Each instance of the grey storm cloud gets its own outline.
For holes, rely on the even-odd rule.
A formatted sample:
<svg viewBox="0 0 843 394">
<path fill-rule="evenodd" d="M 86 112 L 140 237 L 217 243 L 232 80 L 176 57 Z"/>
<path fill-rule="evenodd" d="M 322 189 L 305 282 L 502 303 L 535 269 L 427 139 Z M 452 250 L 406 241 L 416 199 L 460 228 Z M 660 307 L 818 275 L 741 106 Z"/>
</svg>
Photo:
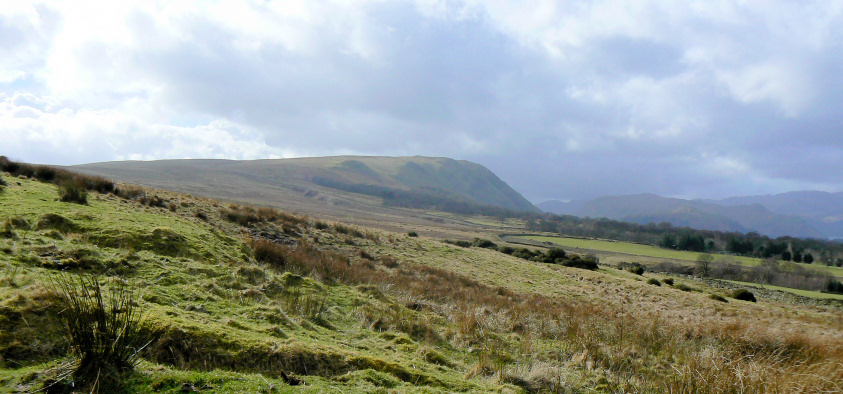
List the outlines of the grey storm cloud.
<svg viewBox="0 0 843 394">
<path fill-rule="evenodd" d="M 487 166 L 531 200 L 585 198 L 599 195 L 649 192 L 682 197 L 714 197 L 805 189 L 843 190 L 843 119 L 843 18 L 837 2 L 769 2 L 762 6 L 732 2 L 677 3 L 673 1 L 568 2 L 538 1 L 529 8 L 521 2 L 418 1 L 217 3 L 103 3 L 81 10 L 48 3 L 24 3 L 0 12 L 0 102 L 1 153 L 27 161 L 63 164 L 122 159 L 225 157 L 239 159 L 333 154 L 432 155 L 472 160 Z"/>
</svg>

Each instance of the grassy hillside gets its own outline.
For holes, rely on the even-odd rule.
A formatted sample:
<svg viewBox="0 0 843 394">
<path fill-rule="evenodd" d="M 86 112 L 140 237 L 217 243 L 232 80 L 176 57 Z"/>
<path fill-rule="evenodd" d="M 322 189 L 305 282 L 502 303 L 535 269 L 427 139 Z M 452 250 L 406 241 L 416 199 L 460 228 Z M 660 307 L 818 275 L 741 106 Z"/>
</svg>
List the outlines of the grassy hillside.
<svg viewBox="0 0 843 394">
<path fill-rule="evenodd" d="M 495 206 L 513 210 L 538 211 L 535 207 L 486 168 L 475 163 L 444 158 L 420 157 L 386 157 L 339 156 L 331 157 L 244 161 L 206 160 L 170 160 L 146 162 L 116 162 L 88 164 L 73 167 L 80 171 L 127 181 L 162 187 L 180 184 L 180 190 L 225 197 L 230 193 L 221 189 L 235 187 L 245 193 L 272 195 L 272 189 L 291 185 L 317 192 L 323 188 L 312 180 L 321 179 L 349 185 L 361 185 L 376 186 L 389 190 L 414 191 L 435 191 L 446 196 L 482 205 Z"/>
<path fill-rule="evenodd" d="M 61 285 L 94 275 L 107 294 L 127 283 L 136 289 L 130 303 L 142 317 L 137 334 L 146 345 L 133 371 L 119 374 L 114 390 L 126 392 L 328 392 L 615 392 L 619 391 L 678 392 L 744 391 L 755 392 L 843 391 L 843 326 L 838 308 L 783 303 L 763 298 L 754 303 L 732 299 L 723 291 L 695 281 L 676 278 L 673 287 L 663 283 L 665 275 L 641 277 L 609 268 L 591 271 L 526 261 L 488 249 L 461 248 L 432 239 L 320 221 L 268 209 L 255 209 L 181 194 L 121 186 L 113 193 L 88 192 L 87 205 L 58 201 L 57 185 L 3 175 L 6 185 L 0 195 L 0 391 L 74 390 L 90 385 L 72 372 L 79 364 L 63 326 L 69 317 Z M 125 310 L 105 308 L 118 318 Z"/>
</svg>

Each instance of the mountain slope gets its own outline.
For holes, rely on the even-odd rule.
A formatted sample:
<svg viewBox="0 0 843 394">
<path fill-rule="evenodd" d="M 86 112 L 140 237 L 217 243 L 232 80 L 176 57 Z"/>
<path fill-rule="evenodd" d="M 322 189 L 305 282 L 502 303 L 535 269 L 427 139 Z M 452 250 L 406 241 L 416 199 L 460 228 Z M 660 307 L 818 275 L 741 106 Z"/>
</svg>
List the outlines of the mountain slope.
<svg viewBox="0 0 843 394">
<path fill-rule="evenodd" d="M 272 201 L 279 189 L 295 187 L 316 191 L 323 190 L 328 180 L 331 184 L 375 186 L 383 190 L 427 191 L 476 204 L 522 211 L 538 211 L 536 207 L 483 166 L 475 163 L 444 158 L 420 157 L 384 157 L 339 156 L 333 157 L 241 161 L 217 160 L 173 160 L 112 162 L 88 164 L 72 167 L 78 171 L 158 187 L 169 187 L 180 191 L 227 198 L 237 198 L 237 194 L 265 201 Z"/>
<path fill-rule="evenodd" d="M 806 220 L 826 236 L 832 238 L 843 238 L 843 193 L 832 193 L 816 191 L 796 191 L 781 194 L 733 197 L 721 200 L 711 201 L 717 204 L 730 206 L 752 204 L 760 204 L 774 213 L 799 216 Z"/>
<path fill-rule="evenodd" d="M 771 212 L 760 204 L 725 206 L 707 202 L 661 197 L 653 194 L 600 197 L 586 201 L 558 204 L 546 202 L 538 205 L 549 209 L 561 208 L 566 211 L 551 211 L 579 216 L 598 217 L 629 221 L 643 224 L 666 222 L 679 226 L 710 230 L 743 232 L 754 231 L 773 237 L 787 235 L 801 237 L 820 237 L 824 235 L 801 218 Z"/>
</svg>

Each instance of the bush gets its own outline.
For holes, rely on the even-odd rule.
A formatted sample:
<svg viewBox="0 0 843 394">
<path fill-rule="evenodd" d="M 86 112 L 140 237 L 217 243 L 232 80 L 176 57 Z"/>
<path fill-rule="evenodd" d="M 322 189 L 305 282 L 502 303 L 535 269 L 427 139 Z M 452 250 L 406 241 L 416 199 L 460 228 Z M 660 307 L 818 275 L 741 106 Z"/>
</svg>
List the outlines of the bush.
<svg viewBox="0 0 843 394">
<path fill-rule="evenodd" d="M 125 374 L 133 369 L 138 359 L 138 354 L 148 343 L 140 332 L 140 317 L 134 288 L 119 282 L 116 289 L 105 295 L 96 276 L 78 276 L 78 283 L 66 276 L 59 276 L 53 283 L 58 296 L 62 311 L 59 316 L 64 323 L 69 344 L 75 357 L 79 358 L 79 363 L 72 375 L 72 385 L 85 387 L 88 392 L 110 392 L 117 391 Z"/>
<path fill-rule="evenodd" d="M 755 302 L 757 301 L 753 293 L 745 289 L 739 289 L 732 292 L 731 297 L 740 300 Z"/>
<path fill-rule="evenodd" d="M 826 284 L 825 289 L 822 291 L 830 293 L 843 294 L 843 283 L 837 280 L 833 279 L 829 279 Z"/>
<path fill-rule="evenodd" d="M 468 241 L 462 240 L 444 240 L 444 242 L 453 245 L 465 248 L 468 248 L 472 246 L 472 243 Z"/>
<path fill-rule="evenodd" d="M 515 251 L 515 249 L 511 247 L 507 246 L 499 246 L 498 249 L 499 252 L 509 255 L 512 255 Z"/>
<path fill-rule="evenodd" d="M 406 234 L 410 237 L 418 237 L 418 233 L 414 231 L 410 231 Z"/>
<path fill-rule="evenodd" d="M 1 176 L 0 179 L 0 187 L 5 186 L 7 186 L 7 184 L 3 178 Z"/>
<path fill-rule="evenodd" d="M 670 286 L 673 286 L 674 282 L 673 278 L 665 278 L 664 280 L 663 278 L 663 283 L 664 283 Z"/>
<path fill-rule="evenodd" d="M 140 197 L 145 196 L 146 192 L 142 188 L 133 186 L 124 185 L 120 188 L 115 188 L 113 194 L 123 199 L 132 200 Z"/>
<path fill-rule="evenodd" d="M 76 180 L 68 179 L 58 183 L 58 193 L 60 201 L 81 204 L 87 204 L 87 191 L 81 183 Z"/>
<path fill-rule="evenodd" d="M 482 248 L 488 248 L 493 249 L 497 247 L 497 245 L 491 241 L 485 239 L 475 238 L 473 243 L 473 247 L 474 246 Z"/>
<path fill-rule="evenodd" d="M 541 254 L 537 251 L 531 251 L 530 249 L 526 248 L 520 248 L 512 252 L 512 256 L 520 258 L 527 260 L 529 260 Z"/>
<path fill-rule="evenodd" d="M 323 221 L 315 221 L 314 223 L 314 227 L 319 230 L 325 230 L 329 227 L 327 223 Z"/>
<path fill-rule="evenodd" d="M 253 251 L 254 256 L 257 261 L 263 263 L 280 268 L 285 268 L 287 262 L 285 250 L 282 246 L 278 245 L 271 241 L 263 239 L 251 239 L 249 245 Z"/>
<path fill-rule="evenodd" d="M 55 180 L 59 172 L 54 168 L 42 165 L 42 166 L 36 166 L 34 175 L 37 180 L 44 182 L 51 182 Z"/>
<path fill-rule="evenodd" d="M 647 283 L 652 285 L 661 286 L 661 282 L 658 280 L 654 278 L 649 278 L 646 283 Z"/>
<path fill-rule="evenodd" d="M 695 291 L 695 289 L 685 284 L 679 284 L 674 287 L 682 291 L 688 292 Z"/>
<path fill-rule="evenodd" d="M 713 294 L 712 293 L 709 297 L 710 299 L 726 303 L 728 302 L 727 299 L 719 295 Z"/>
<path fill-rule="evenodd" d="M 598 263 L 596 259 L 590 257 L 582 258 L 578 256 L 574 255 L 569 259 L 565 259 L 562 263 L 563 266 L 590 270 L 594 270 L 598 269 Z"/>
<path fill-rule="evenodd" d="M 202 211 L 197 209 L 195 212 L 194 216 L 199 219 L 204 221 L 208 221 L 208 217 L 207 214 Z"/>
<path fill-rule="evenodd" d="M 640 265 L 635 266 L 631 267 L 627 270 L 630 272 L 637 275 L 643 275 L 643 274 L 645 271 L 644 267 Z"/>
<path fill-rule="evenodd" d="M 545 252 L 546 257 L 550 259 L 551 261 L 555 261 L 558 259 L 564 259 L 567 257 L 566 253 L 563 249 L 559 248 L 551 248 Z"/>
</svg>

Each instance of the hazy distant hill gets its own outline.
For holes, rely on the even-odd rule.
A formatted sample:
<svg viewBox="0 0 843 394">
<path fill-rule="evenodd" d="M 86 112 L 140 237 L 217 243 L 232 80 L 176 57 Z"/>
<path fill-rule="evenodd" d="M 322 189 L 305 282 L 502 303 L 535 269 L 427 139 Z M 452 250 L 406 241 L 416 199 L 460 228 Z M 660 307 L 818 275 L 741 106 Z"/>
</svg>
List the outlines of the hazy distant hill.
<svg viewBox="0 0 843 394">
<path fill-rule="evenodd" d="M 352 190 L 375 191 L 379 193 L 402 192 L 424 194 L 470 203 L 522 211 L 539 211 L 536 207 L 483 166 L 469 161 L 417 156 L 401 157 L 336 156 L 328 157 L 240 161 L 224 160 L 175 160 L 107 162 L 73 166 L 76 170 L 130 182 L 217 197 L 258 202 L 268 202 L 289 197 L 290 188 L 305 193 L 316 193 L 330 189 L 337 193 Z"/>
<path fill-rule="evenodd" d="M 772 195 L 768 195 L 733 197 L 712 202 L 730 206 L 752 204 L 760 204 L 774 213 L 799 216 L 806 220 L 825 235 L 832 238 L 843 238 L 843 193 L 832 193 L 816 191 L 798 191 Z"/>
<path fill-rule="evenodd" d="M 759 203 L 724 205 L 703 201 L 694 201 L 662 197 L 652 194 L 601 197 L 590 200 L 564 203 L 550 201 L 537 204 L 541 209 L 554 213 L 593 217 L 606 217 L 611 219 L 622 220 L 645 224 L 652 222 L 667 222 L 674 225 L 702 229 L 745 232 L 754 231 L 774 237 L 784 235 L 819 238 L 826 236 L 802 217 L 772 212 Z"/>
</svg>

